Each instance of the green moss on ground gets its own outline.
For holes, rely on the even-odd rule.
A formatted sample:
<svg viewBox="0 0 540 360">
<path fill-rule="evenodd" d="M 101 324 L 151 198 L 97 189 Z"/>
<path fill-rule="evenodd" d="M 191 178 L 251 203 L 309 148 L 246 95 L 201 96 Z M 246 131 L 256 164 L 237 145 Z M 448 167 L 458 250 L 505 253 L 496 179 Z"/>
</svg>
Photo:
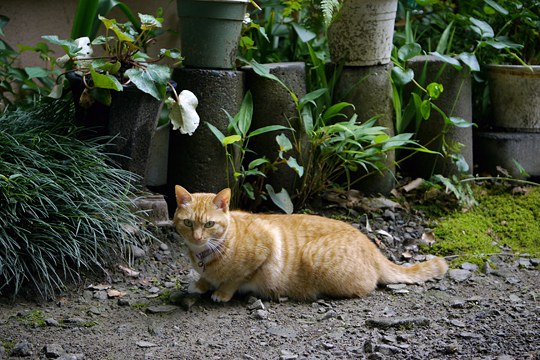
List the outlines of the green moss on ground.
<svg viewBox="0 0 540 360">
<path fill-rule="evenodd" d="M 467 212 L 455 212 L 440 219 L 434 230 L 435 237 L 439 240 L 430 248 L 430 252 L 443 256 L 454 255 L 460 255 L 453 261 L 454 265 L 458 265 L 466 261 L 481 264 L 492 254 L 500 253 L 504 249 L 508 249 L 517 254 L 522 254 L 526 253 L 536 257 L 540 256 L 540 187 L 529 188 L 525 194 L 517 195 L 495 189 L 482 191 L 477 198 L 479 205 Z"/>
</svg>

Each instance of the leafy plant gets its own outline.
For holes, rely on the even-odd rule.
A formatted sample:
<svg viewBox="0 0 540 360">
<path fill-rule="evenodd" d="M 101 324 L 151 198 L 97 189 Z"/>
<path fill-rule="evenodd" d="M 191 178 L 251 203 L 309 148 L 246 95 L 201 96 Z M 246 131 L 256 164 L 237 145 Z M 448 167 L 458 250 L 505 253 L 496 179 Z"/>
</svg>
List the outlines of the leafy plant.
<svg viewBox="0 0 540 360">
<path fill-rule="evenodd" d="M 332 99 L 328 96 L 329 88 L 320 88 L 312 91 L 300 98 L 275 76 L 263 65 L 252 62 L 253 69 L 259 75 L 277 82 L 283 86 L 290 94 L 296 106 L 299 128 L 293 132 L 293 145 L 298 153 L 302 153 L 303 144 L 298 134 L 301 132 L 307 135 L 309 149 L 307 158 L 300 163 L 304 170 L 301 183 L 296 194 L 292 196 L 297 206 L 302 206 L 311 196 L 320 192 L 325 189 L 331 184 L 345 178 L 348 187 L 361 178 L 352 181 L 351 174 L 361 170 L 365 171 L 366 176 L 375 171 L 383 171 L 387 153 L 396 149 L 417 145 L 411 140 L 412 134 L 401 134 L 392 137 L 387 134 L 384 127 L 376 126 L 376 118 L 370 119 L 362 123 L 358 121 L 356 114 L 349 116 L 344 113 L 345 109 L 353 107 L 350 103 L 342 102 L 332 103 Z M 312 50 L 312 60 L 319 72 L 320 82 L 332 85 L 335 81 L 327 79 L 321 61 Z M 420 151 L 428 151 L 421 148 Z M 292 118 L 290 123 L 294 122 Z"/>
<path fill-rule="evenodd" d="M 133 213 L 130 199 L 133 195 L 131 185 L 134 175 L 111 165 L 106 153 L 106 145 L 90 140 L 83 142 L 77 139 L 77 131 L 72 124 L 73 110 L 64 102 L 56 101 L 52 104 L 42 103 L 32 109 L 2 113 L 0 120 L 0 192 L 0 290 L 6 294 L 16 295 L 24 285 L 33 285 L 44 298 L 51 297 L 57 291 L 63 289 L 65 280 L 79 279 L 81 270 L 100 268 L 115 256 L 126 256 L 130 245 L 140 245 L 141 237 L 152 239 L 152 235 L 141 227 L 142 218 Z"/>
<path fill-rule="evenodd" d="M 252 94 L 248 91 L 245 95 L 239 111 L 234 117 L 226 112 L 229 122 L 226 135 L 224 134 L 212 124 L 207 123 L 211 131 L 221 143 L 225 149 L 227 169 L 227 174 L 232 174 L 232 182 L 229 182 L 229 186 L 232 190 L 232 206 L 238 208 L 240 204 L 247 205 L 246 201 L 242 201 L 242 195 L 253 201 L 257 201 L 261 198 L 266 199 L 266 191 L 275 204 L 286 212 L 292 212 L 291 207 L 287 201 L 280 198 L 269 184 L 264 184 L 263 180 L 269 171 L 276 168 L 280 164 L 287 163 L 299 172 L 303 171 L 298 165 L 293 157 L 286 157 L 285 153 L 293 148 L 284 135 L 279 135 L 275 138 L 280 149 L 278 158 L 271 160 L 264 157 L 258 157 L 252 160 L 245 166 L 246 155 L 257 156 L 249 148 L 249 140 L 256 136 L 279 130 L 290 130 L 289 128 L 279 125 L 272 125 L 253 130 L 251 128 L 253 108 Z"/>
<path fill-rule="evenodd" d="M 83 38 L 75 40 L 60 40 L 56 35 L 42 36 L 46 40 L 63 48 L 67 55 L 62 62 L 67 73 L 74 72 L 80 75 L 85 86 L 85 90 L 78 101 L 81 106 L 88 107 L 96 100 L 106 105 L 110 105 L 112 99 L 111 91 L 123 91 L 124 87 L 130 84 L 159 100 L 166 100 L 168 107 L 175 109 L 170 111 L 169 116 L 173 122 L 181 122 L 181 119 L 173 118 L 179 114 L 181 105 L 179 96 L 170 84 L 171 70 L 169 66 L 155 64 L 165 58 L 174 59 L 176 66 L 182 59 L 180 53 L 177 49 L 161 49 L 157 58 L 150 58 L 145 52 L 148 44 L 152 42 L 158 30 L 162 27 L 163 18 L 139 13 L 140 30 L 131 22 L 122 24 L 113 19 L 108 19 L 100 15 L 98 16 L 106 29 L 106 35 L 98 37 L 90 42 L 88 38 Z M 50 96 L 58 99 L 62 93 L 63 82 L 60 80 Z M 92 46 L 103 45 L 104 54 L 97 56 L 92 56 L 93 52 Z M 167 98 L 167 86 L 172 90 L 174 98 Z"/>
<path fill-rule="evenodd" d="M 0 112 L 8 108 L 13 108 L 21 106 L 30 106 L 34 105 L 38 98 L 46 95 L 50 92 L 54 85 L 54 81 L 52 77 L 53 71 L 49 66 L 45 67 L 18 67 L 16 63 L 21 53 L 25 51 L 36 51 L 40 56 L 48 64 L 52 63 L 49 54 L 51 52 L 46 44 L 41 42 L 32 47 L 28 46 L 19 46 L 19 51 L 17 51 L 8 44 L 8 42 L 0 38 Z M 0 15 L 0 37 L 5 37 L 4 29 L 9 22 L 9 20 L 6 16 Z"/>
<path fill-rule="evenodd" d="M 140 24 L 128 6 L 120 1 L 112 0 L 79 0 L 77 6 L 72 26 L 71 37 L 73 40 L 82 37 L 87 37 L 92 40 L 95 38 L 101 24 L 98 16 L 106 16 L 113 8 L 118 7 L 134 26 L 140 32 Z"/>
</svg>

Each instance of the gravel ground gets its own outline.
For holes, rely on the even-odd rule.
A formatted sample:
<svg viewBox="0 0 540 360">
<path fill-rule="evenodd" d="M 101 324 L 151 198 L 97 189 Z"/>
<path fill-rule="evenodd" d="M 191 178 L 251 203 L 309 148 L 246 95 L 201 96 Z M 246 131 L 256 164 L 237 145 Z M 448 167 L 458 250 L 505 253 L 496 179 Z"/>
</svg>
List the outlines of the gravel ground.
<svg viewBox="0 0 540 360">
<path fill-rule="evenodd" d="M 283 298 L 278 302 L 263 301 L 249 296 L 237 296 L 228 304 L 215 304 L 207 297 L 188 297 L 183 291 L 192 275 L 181 240 L 166 228 L 160 237 L 163 242 L 151 244 L 145 249 L 139 249 L 138 258 L 131 269 L 112 268 L 102 279 L 86 280 L 85 285 L 70 291 L 53 301 L 42 303 L 19 300 L 13 303 L 0 298 L 0 359 L 24 357 L 30 359 L 56 358 L 61 359 L 462 359 L 540 359 L 540 291 L 538 287 L 538 259 L 500 255 L 491 257 L 492 266 L 477 270 L 473 264 L 464 264 L 463 269 L 452 269 L 444 280 L 418 285 L 393 285 L 380 288 L 371 295 L 361 299 L 326 299 L 311 303 L 300 303 Z M 417 243 L 428 230 L 422 216 L 397 209 L 385 209 L 360 220 L 359 228 L 370 235 L 389 257 L 397 261 L 415 261 L 424 258 L 417 252 Z"/>
</svg>

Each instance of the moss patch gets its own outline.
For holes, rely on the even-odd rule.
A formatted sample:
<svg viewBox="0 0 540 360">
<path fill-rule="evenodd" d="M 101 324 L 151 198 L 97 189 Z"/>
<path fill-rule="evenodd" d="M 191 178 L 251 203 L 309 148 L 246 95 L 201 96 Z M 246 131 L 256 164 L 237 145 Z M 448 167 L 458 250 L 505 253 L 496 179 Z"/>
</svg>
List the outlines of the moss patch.
<svg viewBox="0 0 540 360">
<path fill-rule="evenodd" d="M 454 255 L 460 255 L 454 262 L 454 266 L 467 261 L 481 264 L 491 254 L 495 254 L 507 249 L 515 253 L 527 253 L 533 256 L 540 256 L 540 187 L 529 188 L 525 195 L 515 195 L 495 189 L 482 191 L 478 198 L 479 204 L 467 213 L 455 212 L 440 219 L 433 232 L 438 240 L 429 251 L 443 256 Z"/>
</svg>

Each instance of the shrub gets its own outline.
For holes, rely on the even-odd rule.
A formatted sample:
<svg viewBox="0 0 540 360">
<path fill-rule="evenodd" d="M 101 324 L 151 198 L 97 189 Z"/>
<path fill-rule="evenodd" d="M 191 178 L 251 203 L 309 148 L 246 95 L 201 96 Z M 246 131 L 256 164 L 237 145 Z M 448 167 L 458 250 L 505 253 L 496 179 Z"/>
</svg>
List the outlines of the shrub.
<svg viewBox="0 0 540 360">
<path fill-rule="evenodd" d="M 64 287 L 64 280 L 78 280 L 80 270 L 102 268 L 111 256 L 126 256 L 126 250 L 132 244 L 138 244 L 141 236 L 151 236 L 147 230 L 134 231 L 140 227 L 140 219 L 130 204 L 132 174 L 112 166 L 105 152 L 107 146 L 95 140 L 86 142 L 77 139 L 78 129 L 72 125 L 73 109 L 64 102 L 39 104 L 36 108 L 3 113 L 0 117 L 0 239 L 0 291 L 16 295 L 23 285 L 29 284 L 34 286 L 45 299 Z"/>
</svg>

